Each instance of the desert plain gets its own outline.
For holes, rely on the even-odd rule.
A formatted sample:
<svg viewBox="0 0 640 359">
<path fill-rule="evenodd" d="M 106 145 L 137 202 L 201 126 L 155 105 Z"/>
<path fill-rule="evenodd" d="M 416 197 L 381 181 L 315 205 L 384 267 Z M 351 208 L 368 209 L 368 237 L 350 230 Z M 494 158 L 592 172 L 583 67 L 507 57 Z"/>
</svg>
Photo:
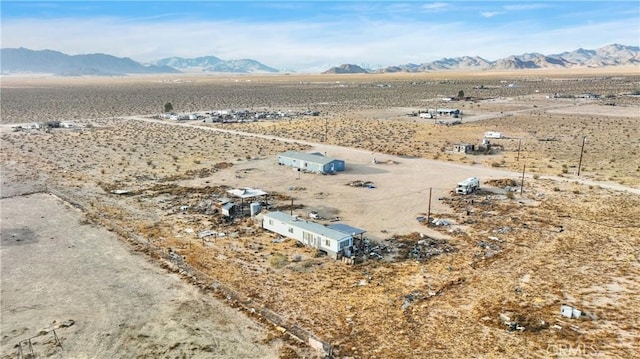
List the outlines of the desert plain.
<svg viewBox="0 0 640 359">
<path fill-rule="evenodd" d="M 37 356 L 68 358 L 157 357 L 221 358 L 252 357 L 450 358 L 633 357 L 640 349 L 640 156 L 640 76 L 637 68 L 348 75 L 181 75 L 98 78 L 3 77 L 0 84 L 1 98 L 1 342 L 2 359 L 31 351 Z M 269 193 L 269 209 L 291 212 L 304 218 L 316 211 L 325 225 L 333 218 L 366 231 L 366 246 L 353 265 L 338 261 L 262 229 L 258 219 L 247 216 L 225 219 L 211 206 L 232 188 L 256 187 Z M 244 110 L 289 114 L 315 111 L 316 115 L 285 116 L 240 123 L 211 123 L 162 119 L 160 115 L 167 101 L 180 113 Z M 289 150 L 320 152 L 346 161 L 346 170 L 331 176 L 300 172 L 277 164 L 277 154 Z M 491 139 L 492 151 L 454 153 L 453 146 L 462 142 L 480 146 L 486 131 L 499 131 L 504 138 Z M 469 195 L 455 195 L 455 184 L 471 175 L 480 178 L 481 190 Z M 412 116 L 431 108 L 456 108 L 462 111 L 461 119 Z M 562 304 L 584 312 L 576 319 L 561 316 Z M 47 128 L 46 122 L 72 122 L 71 128 Z M 46 124 L 40 129 L 16 129 L 34 123 Z M 370 182 L 367 188 L 348 184 Z M 465 98 L 452 101 L 462 90 Z M 207 230 L 216 236 L 199 237 Z"/>
</svg>

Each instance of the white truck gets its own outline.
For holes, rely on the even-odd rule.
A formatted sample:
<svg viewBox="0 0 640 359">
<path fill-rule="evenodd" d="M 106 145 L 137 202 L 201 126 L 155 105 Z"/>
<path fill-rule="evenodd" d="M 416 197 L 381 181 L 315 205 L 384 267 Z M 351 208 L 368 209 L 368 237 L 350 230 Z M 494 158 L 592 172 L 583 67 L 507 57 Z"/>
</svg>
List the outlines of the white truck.
<svg viewBox="0 0 640 359">
<path fill-rule="evenodd" d="M 455 190 L 457 195 L 458 194 L 462 194 L 464 195 L 469 194 L 479 189 L 480 187 L 479 179 L 476 177 L 470 177 L 461 182 L 458 183 Z"/>
</svg>

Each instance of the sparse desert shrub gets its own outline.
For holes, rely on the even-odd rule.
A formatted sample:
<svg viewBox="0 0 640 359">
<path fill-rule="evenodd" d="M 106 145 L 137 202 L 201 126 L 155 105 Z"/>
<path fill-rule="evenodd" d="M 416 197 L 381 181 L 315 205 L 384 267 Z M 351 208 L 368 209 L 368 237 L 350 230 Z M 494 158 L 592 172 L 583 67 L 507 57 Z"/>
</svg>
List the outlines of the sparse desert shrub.
<svg viewBox="0 0 640 359">
<path fill-rule="evenodd" d="M 288 264 L 288 260 L 287 256 L 281 253 L 276 252 L 271 256 L 269 260 L 269 264 L 274 268 L 278 269 L 283 267 L 287 265 Z"/>
</svg>

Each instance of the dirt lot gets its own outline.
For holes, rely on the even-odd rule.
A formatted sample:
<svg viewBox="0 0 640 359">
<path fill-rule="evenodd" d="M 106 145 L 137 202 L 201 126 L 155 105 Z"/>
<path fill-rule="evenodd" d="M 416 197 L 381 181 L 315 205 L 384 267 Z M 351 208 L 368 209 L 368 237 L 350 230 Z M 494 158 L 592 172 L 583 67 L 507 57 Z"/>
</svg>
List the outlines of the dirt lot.
<svg viewBox="0 0 640 359">
<path fill-rule="evenodd" d="M 640 226 L 638 114 L 639 100 L 626 94 L 638 86 L 638 74 L 588 72 L 580 74 L 527 72 L 475 76 L 467 75 L 192 78 L 177 82 L 148 78 L 58 82 L 47 78 L 2 83 L 3 123 L 32 121 L 45 118 L 71 119 L 82 128 L 11 132 L 11 126 L 2 126 L 2 181 L 52 190 L 80 204 L 89 223 L 115 230 L 124 238 L 137 235 L 157 248 L 170 249 L 200 273 L 241 293 L 243 305 L 272 310 L 291 326 L 302 328 L 330 344 L 336 356 L 369 357 L 540 357 L 568 355 L 627 358 L 640 348 L 635 330 L 640 324 L 638 273 Z M 305 216 L 314 210 L 327 220 L 338 216 L 344 222 L 367 230 L 364 257 L 354 266 L 331 260 L 261 230 L 259 224 L 247 218 L 228 222 L 212 211 L 212 204 L 232 187 L 257 187 L 269 191 L 272 207 Z M 155 121 L 150 116 L 168 100 L 183 111 L 245 108 L 321 110 L 319 117 L 220 125 Z M 300 173 L 276 164 L 276 153 L 289 149 L 318 151 L 346 160 L 347 170 L 332 177 Z M 463 109 L 462 124 L 448 127 L 406 115 L 421 108 L 454 106 Z M 449 147 L 458 142 L 477 143 L 488 130 L 501 131 L 510 138 L 493 141 L 499 149 L 491 154 L 453 154 Z M 454 196 L 449 193 L 458 181 L 474 174 L 482 179 L 481 191 L 471 196 Z M 610 97 L 596 100 L 547 99 L 545 94 L 597 92 Z M 483 100 L 442 104 L 440 98 L 462 90 Z M 560 304 L 570 304 L 589 314 L 580 320 L 560 317 Z M 442 220 L 443 226 L 427 226 L 415 219 L 426 216 L 430 188 L 432 193 L 431 216 Z M 581 177 L 576 174 L 581 141 L 587 136 Z M 527 167 L 523 192 L 519 193 L 522 165 Z M 370 181 L 374 188 L 347 185 L 359 181 Z M 205 229 L 225 236 L 197 237 Z M 113 190 L 130 191 L 124 195 L 112 194 Z M 278 355 L 295 355 L 292 348 Z M 247 137 L 232 131 L 255 133 Z M 156 338 L 162 345 L 171 340 Z"/>
<path fill-rule="evenodd" d="M 143 256 L 132 254 L 128 245 L 118 241 L 115 234 L 87 222 L 81 212 L 47 193 L 1 199 L 2 214 L 1 255 L 2 358 L 17 358 L 18 343 L 32 337 L 33 353 L 38 357 L 71 358 L 157 357 L 230 358 L 276 358 L 281 344 L 276 341 L 267 344 L 263 342 L 269 333 L 241 313 L 184 282 L 178 275 L 168 273 Z M 62 346 L 56 346 L 53 331 L 40 335 L 42 329 L 53 328 L 70 320 L 72 325 L 55 330 Z M 23 355 L 30 353 L 27 342 L 22 342 Z"/>
</svg>

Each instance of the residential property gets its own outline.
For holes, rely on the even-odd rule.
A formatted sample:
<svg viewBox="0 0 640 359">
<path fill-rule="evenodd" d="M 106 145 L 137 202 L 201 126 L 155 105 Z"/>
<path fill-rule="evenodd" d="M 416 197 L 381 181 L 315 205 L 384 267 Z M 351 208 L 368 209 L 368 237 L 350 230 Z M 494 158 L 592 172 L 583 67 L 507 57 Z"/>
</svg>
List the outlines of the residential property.
<svg viewBox="0 0 640 359">
<path fill-rule="evenodd" d="M 292 151 L 288 151 L 278 155 L 278 163 L 281 165 L 286 165 L 300 170 L 301 171 L 326 174 L 329 174 L 345 170 L 345 161 L 332 158 L 319 153 L 308 153 Z"/>
<path fill-rule="evenodd" d="M 431 108 L 426 111 L 434 116 L 444 116 L 457 117 L 461 115 L 462 111 L 458 109 L 448 108 L 437 108 L 435 109 Z"/>
<path fill-rule="evenodd" d="M 281 212 L 269 212 L 263 215 L 263 228 L 286 237 L 294 239 L 308 246 L 315 248 L 326 253 L 330 257 L 334 259 L 339 259 L 345 256 L 350 256 L 353 244 L 353 235 L 327 227 L 323 225 Z M 353 233 L 364 233 L 359 230 Z M 355 230 L 350 227 L 347 230 Z"/>
<path fill-rule="evenodd" d="M 462 143 L 454 145 L 453 150 L 454 152 L 459 153 L 470 153 L 474 151 L 475 149 L 475 145 L 466 143 Z"/>
<path fill-rule="evenodd" d="M 243 215 L 246 213 L 246 207 L 248 206 L 252 217 L 256 214 L 255 212 L 259 211 L 260 203 L 268 204 L 268 193 L 262 190 L 248 187 L 240 188 L 227 190 L 227 193 L 233 198 L 241 200 L 239 204 L 227 199 L 228 202 L 221 205 L 220 211 L 224 216 Z"/>
</svg>

